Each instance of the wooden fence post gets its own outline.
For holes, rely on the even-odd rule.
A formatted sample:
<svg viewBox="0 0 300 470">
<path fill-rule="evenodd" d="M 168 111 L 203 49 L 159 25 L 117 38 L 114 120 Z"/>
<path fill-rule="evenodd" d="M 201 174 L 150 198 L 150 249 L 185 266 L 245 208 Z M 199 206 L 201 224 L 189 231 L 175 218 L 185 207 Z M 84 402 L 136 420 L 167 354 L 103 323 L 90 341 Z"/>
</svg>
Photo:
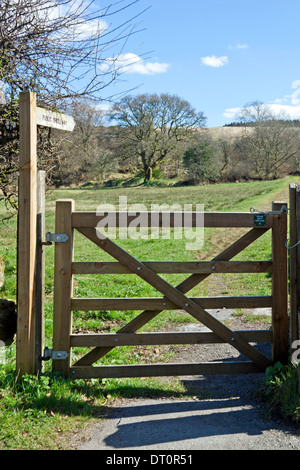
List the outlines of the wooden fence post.
<svg viewBox="0 0 300 470">
<path fill-rule="evenodd" d="M 290 184 L 289 189 L 289 206 L 290 210 L 289 215 L 290 216 L 289 220 L 290 224 L 289 243 L 290 267 L 290 340 L 291 344 L 298 339 L 298 319 L 299 301 L 300 299 L 298 290 L 299 288 L 297 281 L 298 277 L 297 273 L 298 257 L 299 251 L 296 245 L 299 232 L 297 229 L 297 198 L 298 200 L 298 206 L 300 210 L 300 194 L 296 184 Z M 299 220 L 299 226 L 300 224 L 300 218 Z"/>
<path fill-rule="evenodd" d="M 290 200 L 290 238 L 289 243 L 290 265 L 290 346 L 291 359 L 293 362 L 293 354 L 296 353 L 296 361 L 299 360 L 299 353 L 296 351 L 299 350 L 300 332 L 300 184 L 291 184 L 289 188 Z M 300 392 L 300 368 L 298 365 L 298 392 Z"/>
<path fill-rule="evenodd" d="M 43 363 L 41 359 L 43 355 L 44 343 L 44 310 L 45 266 L 45 246 L 41 243 L 45 241 L 45 189 L 46 185 L 45 180 L 45 171 L 38 171 L 37 190 L 37 245 L 36 268 L 36 314 L 35 337 L 36 346 L 35 348 L 36 360 L 35 365 L 37 374 L 43 371 Z"/>
<path fill-rule="evenodd" d="M 71 301 L 73 289 L 71 266 L 73 259 L 73 232 L 71 216 L 75 208 L 75 204 L 73 200 L 58 200 L 56 203 L 56 213 L 55 232 L 58 234 L 66 234 L 69 238 L 66 242 L 55 243 L 55 260 L 54 283 L 54 300 L 53 323 L 53 350 L 67 352 L 69 356 L 67 359 L 53 360 L 53 371 L 61 372 L 68 378 L 71 358 L 70 337 L 72 325 L 72 320 Z"/>
<path fill-rule="evenodd" d="M 288 360 L 288 263 L 286 243 L 287 239 L 287 211 L 286 213 L 273 215 L 272 244 L 273 271 L 272 288 L 272 318 L 273 340 L 273 349 L 272 354 L 274 363 L 279 362 L 286 364 Z M 280 211 L 283 205 L 287 210 L 287 204 L 283 202 L 272 202 L 272 211 Z"/>
<path fill-rule="evenodd" d="M 16 364 L 18 375 L 31 374 L 35 374 L 35 300 L 36 236 L 36 199 L 37 177 L 36 147 L 37 141 L 36 108 L 36 95 L 29 92 L 27 93 L 20 93 L 20 138 L 19 191 L 18 236 L 18 269 L 17 292 L 17 309 L 18 313 L 17 330 L 16 355 Z"/>
</svg>

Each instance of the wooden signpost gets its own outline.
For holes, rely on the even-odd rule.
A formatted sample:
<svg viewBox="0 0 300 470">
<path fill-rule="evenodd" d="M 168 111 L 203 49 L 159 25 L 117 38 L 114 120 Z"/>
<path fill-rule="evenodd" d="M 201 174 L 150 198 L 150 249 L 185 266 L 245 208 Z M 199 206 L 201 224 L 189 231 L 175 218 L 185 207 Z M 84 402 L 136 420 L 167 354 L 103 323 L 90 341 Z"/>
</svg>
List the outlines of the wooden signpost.
<svg viewBox="0 0 300 470">
<path fill-rule="evenodd" d="M 57 112 L 53 112 L 42 108 L 36 107 L 36 116 L 37 124 L 44 126 L 72 132 L 75 126 L 75 122 L 73 117 Z"/>
<path fill-rule="evenodd" d="M 18 314 L 17 329 L 16 355 L 17 363 L 17 372 L 21 375 L 35 373 L 35 286 L 36 235 L 37 165 L 37 153 L 36 96 L 32 93 L 20 93 L 20 135 L 19 192 L 18 233 L 17 310 Z"/>
<path fill-rule="evenodd" d="M 18 231 L 17 280 L 17 305 L 18 313 L 16 355 L 16 365 L 19 376 L 27 374 L 35 374 L 41 371 L 41 357 L 43 349 L 44 285 L 44 251 L 42 243 L 44 236 L 45 172 L 37 172 L 37 125 L 51 127 L 69 131 L 74 129 L 75 123 L 72 117 L 61 113 L 48 111 L 36 106 L 36 94 L 31 92 L 20 93 L 20 135 L 19 192 Z"/>
</svg>

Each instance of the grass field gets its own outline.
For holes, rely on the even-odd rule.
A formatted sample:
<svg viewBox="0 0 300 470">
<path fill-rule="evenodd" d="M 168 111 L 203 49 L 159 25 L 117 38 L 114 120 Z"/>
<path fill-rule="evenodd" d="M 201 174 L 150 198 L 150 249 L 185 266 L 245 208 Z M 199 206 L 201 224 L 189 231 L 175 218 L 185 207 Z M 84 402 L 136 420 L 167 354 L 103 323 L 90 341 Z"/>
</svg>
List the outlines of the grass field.
<svg viewBox="0 0 300 470">
<path fill-rule="evenodd" d="M 51 363 L 45 363 L 45 375 L 39 378 L 29 377 L 21 385 L 14 375 L 15 357 L 15 344 L 6 348 L 5 361 L 0 367 L 0 449 L 66 448 L 68 432 L 78 429 L 92 420 L 96 412 L 105 414 L 107 402 L 119 396 L 159 395 L 186 396 L 186 391 L 179 380 L 166 381 L 159 379 L 87 380 L 67 381 L 54 377 L 51 373 Z M 47 191 L 46 231 L 54 232 L 55 199 L 75 199 L 76 210 L 96 210 L 102 204 L 113 204 L 118 207 L 120 196 L 126 196 L 128 205 L 142 202 L 149 210 L 152 204 L 204 204 L 204 211 L 221 211 L 248 212 L 252 206 L 260 210 L 271 210 L 271 204 L 273 200 L 288 202 L 289 184 L 300 182 L 300 177 L 290 177 L 281 180 L 173 188 L 143 187 L 111 189 L 64 189 Z M 175 240 L 173 236 L 167 240 L 122 240 L 119 244 L 140 260 L 209 260 L 243 233 L 244 229 L 206 229 L 204 246 L 198 251 L 186 251 L 186 240 Z M 152 297 L 160 294 L 135 275 L 76 276 L 74 278 L 74 297 Z M 191 291 L 191 295 L 200 296 L 223 295 L 269 295 L 271 286 L 269 274 L 249 274 L 239 275 L 227 274 L 211 276 L 198 287 Z M 16 299 L 16 215 L 1 224 L 1 238 L 0 253 L 6 265 L 5 283 L 1 290 L 1 298 Z M 139 312 L 98 311 L 85 312 L 74 312 L 73 331 L 100 331 L 113 332 Z M 101 362 L 111 364 L 134 363 L 163 360 L 171 354 L 169 350 L 161 348 L 140 349 L 127 347 L 111 351 Z M 52 347 L 53 270 L 54 246 L 47 246 L 46 254 L 45 346 Z M 99 261 L 109 259 L 82 236 L 76 233 L 75 240 L 75 261 Z M 267 233 L 235 259 L 268 260 L 271 256 L 270 235 Z M 147 326 L 147 330 L 157 330 L 193 320 L 189 315 L 174 311 L 161 314 Z M 174 285 L 180 282 L 185 276 L 172 274 L 163 276 Z M 5 208 L 0 206 L 0 216 L 7 216 Z M 77 349 L 74 356 L 81 355 L 85 350 Z"/>
</svg>

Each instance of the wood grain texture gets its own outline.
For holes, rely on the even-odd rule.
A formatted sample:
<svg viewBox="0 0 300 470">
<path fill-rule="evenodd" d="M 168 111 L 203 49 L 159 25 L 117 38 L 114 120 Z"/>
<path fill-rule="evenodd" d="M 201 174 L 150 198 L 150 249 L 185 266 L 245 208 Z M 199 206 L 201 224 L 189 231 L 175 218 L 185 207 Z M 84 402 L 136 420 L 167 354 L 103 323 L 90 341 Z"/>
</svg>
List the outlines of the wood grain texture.
<svg viewBox="0 0 300 470">
<path fill-rule="evenodd" d="M 17 258 L 18 269 L 17 276 L 17 309 L 18 313 L 17 328 L 16 357 L 17 364 L 16 367 L 20 376 L 26 374 L 34 374 L 36 369 L 35 360 L 35 314 L 36 316 L 35 289 L 36 250 L 37 196 L 37 157 L 36 153 L 37 139 L 36 112 L 36 98 L 34 93 L 20 93 L 20 158 L 19 162 L 18 229 L 18 253 Z"/>
<path fill-rule="evenodd" d="M 55 258 L 54 281 L 54 299 L 53 322 L 53 349 L 56 351 L 66 351 L 70 356 L 64 360 L 53 360 L 52 366 L 54 371 L 63 373 L 66 378 L 69 374 L 69 370 L 71 359 L 70 336 L 72 329 L 72 316 L 71 301 L 73 290 L 73 283 L 71 269 L 71 264 L 73 260 L 73 229 L 71 223 L 71 215 L 75 204 L 73 200 L 58 200 L 56 203 L 56 216 L 55 229 L 56 233 L 67 234 L 69 238 L 66 243 L 55 243 Z"/>
</svg>

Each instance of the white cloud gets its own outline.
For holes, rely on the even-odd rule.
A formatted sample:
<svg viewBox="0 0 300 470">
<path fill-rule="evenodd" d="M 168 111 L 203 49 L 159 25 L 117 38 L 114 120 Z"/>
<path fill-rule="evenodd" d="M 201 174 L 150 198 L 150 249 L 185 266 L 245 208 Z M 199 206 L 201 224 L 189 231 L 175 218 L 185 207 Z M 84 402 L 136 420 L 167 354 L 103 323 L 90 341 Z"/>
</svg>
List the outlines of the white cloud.
<svg viewBox="0 0 300 470">
<path fill-rule="evenodd" d="M 275 103 L 271 104 L 268 104 L 268 107 L 272 113 L 278 118 L 295 119 L 300 119 L 300 105 L 295 106 L 291 105 L 287 105 Z M 237 107 L 235 108 L 230 108 L 226 109 L 223 113 L 223 117 L 230 119 L 234 119 L 240 114 L 244 107 Z"/>
<path fill-rule="evenodd" d="M 241 107 L 237 107 L 235 108 L 231 108 L 225 109 L 224 113 L 223 111 L 223 116 L 226 118 L 232 119 L 236 117 L 240 112 L 242 109 Z"/>
<path fill-rule="evenodd" d="M 289 119 L 300 119 L 300 105 L 292 105 L 274 104 L 270 104 L 269 106 L 271 110 L 275 115 L 279 117 L 281 116 L 285 116 Z"/>
<path fill-rule="evenodd" d="M 73 32 L 74 39 L 78 41 L 79 40 L 84 40 L 90 38 L 94 36 L 101 35 L 108 31 L 109 27 L 108 23 L 103 20 L 91 20 L 88 22 L 83 22 L 80 24 L 76 25 L 76 26 Z"/>
<path fill-rule="evenodd" d="M 126 53 L 122 54 L 115 58 L 110 58 L 106 59 L 104 63 L 99 68 L 104 72 L 115 70 L 122 73 L 131 74 L 153 75 L 155 74 L 168 72 L 167 71 L 171 65 L 166 63 L 152 62 L 147 62 L 142 58 L 136 54 L 132 53 Z"/>
<path fill-rule="evenodd" d="M 291 85 L 291 88 L 294 90 L 293 93 L 284 95 L 282 98 L 278 98 L 267 104 L 269 109 L 277 118 L 288 119 L 300 119 L 300 80 L 294 80 Z M 237 107 L 235 108 L 229 108 L 225 109 L 223 113 L 223 117 L 230 119 L 235 119 L 242 111 L 243 107 Z"/>
<path fill-rule="evenodd" d="M 203 65 L 216 68 L 221 67 L 222 67 L 228 63 L 228 57 L 226 56 L 217 57 L 214 55 L 210 56 L 204 57 L 201 58 L 202 62 Z"/>
<path fill-rule="evenodd" d="M 237 50 L 248 49 L 249 47 L 249 45 L 247 44 L 243 44 L 237 43 L 236 45 L 232 46 L 233 45 L 228 46 L 228 49 L 231 50 Z"/>
<path fill-rule="evenodd" d="M 296 90 L 292 92 L 294 93 L 284 95 L 283 98 L 279 98 L 275 99 L 273 103 L 269 104 L 269 106 L 273 113 L 277 116 L 285 115 L 287 118 L 294 119 L 300 119 L 300 80 L 294 80 L 291 85 L 292 90 Z"/>
<path fill-rule="evenodd" d="M 287 94 L 282 98 L 277 98 L 274 102 L 278 104 L 281 104 L 291 102 L 292 105 L 299 105 L 300 103 L 300 80 L 295 80 L 292 84 L 292 88 L 296 90 L 291 94 Z"/>
<path fill-rule="evenodd" d="M 102 18 L 97 18 L 93 19 L 93 9 L 90 2 L 87 0 L 74 0 L 71 5 L 57 2 L 53 2 L 53 7 L 46 10 L 46 13 L 50 21 L 56 21 L 66 16 L 73 16 L 78 19 L 76 20 L 73 25 L 67 28 L 61 28 L 58 33 L 58 38 L 60 35 L 63 40 L 67 38 L 71 40 L 82 41 L 95 36 L 100 36 L 109 30 L 109 24 Z M 37 9 L 36 14 L 37 16 L 46 14 L 45 13 L 44 9 Z"/>
</svg>

